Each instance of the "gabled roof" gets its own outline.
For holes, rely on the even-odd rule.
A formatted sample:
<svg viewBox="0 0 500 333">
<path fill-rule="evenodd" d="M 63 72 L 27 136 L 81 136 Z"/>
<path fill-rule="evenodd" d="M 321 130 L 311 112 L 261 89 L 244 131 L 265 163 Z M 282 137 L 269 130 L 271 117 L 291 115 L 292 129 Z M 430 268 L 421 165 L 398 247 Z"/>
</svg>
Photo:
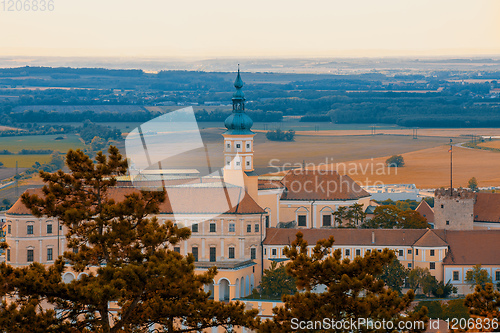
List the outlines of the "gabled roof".
<svg viewBox="0 0 500 333">
<path fill-rule="evenodd" d="M 422 216 L 426 218 L 428 223 L 434 223 L 434 210 L 430 206 L 425 200 L 422 200 L 418 206 L 415 210 L 416 211 Z"/>
<path fill-rule="evenodd" d="M 411 246 L 426 233 L 427 229 L 312 229 L 268 228 L 266 231 L 266 237 L 264 241 L 264 245 L 287 245 L 294 241 L 298 232 L 302 232 L 309 245 L 314 245 L 318 240 L 327 239 L 332 235 L 335 240 L 334 246 L 343 245 L 376 246 Z"/>
<path fill-rule="evenodd" d="M 267 245 L 283 246 L 291 244 L 295 240 L 297 232 L 302 232 L 305 240 L 311 245 L 315 245 L 319 239 L 327 239 L 332 235 L 335 240 L 334 247 L 347 245 L 356 246 L 391 247 L 403 246 L 436 247 L 448 246 L 449 250 L 442 263 L 448 265 L 500 265 L 500 230 L 476 230 L 412 229 L 291 229 L 269 228 L 266 231 L 266 238 L 263 243 Z"/>
<path fill-rule="evenodd" d="M 160 214 L 177 214 L 181 213 L 190 214 L 261 214 L 265 212 L 246 191 L 239 187 L 226 187 L 226 193 L 223 188 L 214 186 L 214 182 L 203 186 L 195 186 L 173 187 L 167 187 L 167 197 L 165 201 L 160 204 Z M 109 189 L 108 196 L 118 202 L 124 200 L 126 195 L 134 193 L 140 193 L 138 189 L 130 187 L 114 187 Z M 19 199 L 7 212 L 7 214 L 16 215 L 31 215 L 30 210 Z M 27 192 L 31 194 L 43 195 L 42 189 L 28 189 Z M 231 204 L 228 204 L 226 197 L 229 197 Z"/>
<path fill-rule="evenodd" d="M 471 230 L 467 231 L 443 231 L 444 239 L 449 245 L 450 249 L 443 261 L 443 264 L 448 265 L 474 265 L 478 264 L 487 265 L 500 265 L 500 230 Z"/>
<path fill-rule="evenodd" d="M 426 233 L 420 238 L 415 242 L 414 246 L 423 247 L 438 247 L 445 246 L 449 245 L 432 230 L 428 229 Z"/>
<path fill-rule="evenodd" d="M 476 200 L 474 206 L 474 222 L 500 222 L 500 194 L 494 193 L 476 193 Z"/>
<path fill-rule="evenodd" d="M 332 170 L 298 169 L 289 171 L 280 182 L 285 186 L 285 190 L 282 195 L 281 200 L 304 200 L 308 201 L 312 200 L 335 201 L 354 200 L 365 197 L 369 197 L 371 195 L 363 189 L 347 175 L 341 176 L 336 171 Z"/>
</svg>

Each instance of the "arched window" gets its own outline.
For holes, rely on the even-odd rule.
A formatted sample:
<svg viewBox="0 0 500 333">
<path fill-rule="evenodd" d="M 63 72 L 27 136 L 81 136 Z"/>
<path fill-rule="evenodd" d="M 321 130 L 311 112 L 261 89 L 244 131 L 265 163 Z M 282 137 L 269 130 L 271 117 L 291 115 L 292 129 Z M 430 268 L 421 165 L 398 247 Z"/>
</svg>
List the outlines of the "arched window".
<svg viewBox="0 0 500 333">
<path fill-rule="evenodd" d="M 321 221 L 321 226 L 324 227 L 329 227 L 333 226 L 333 210 L 329 207 L 325 207 L 320 211 Z"/>
<path fill-rule="evenodd" d="M 309 216 L 307 208 L 303 207 L 299 207 L 296 211 L 296 216 L 297 226 L 300 227 L 307 227 L 309 223 Z"/>
</svg>

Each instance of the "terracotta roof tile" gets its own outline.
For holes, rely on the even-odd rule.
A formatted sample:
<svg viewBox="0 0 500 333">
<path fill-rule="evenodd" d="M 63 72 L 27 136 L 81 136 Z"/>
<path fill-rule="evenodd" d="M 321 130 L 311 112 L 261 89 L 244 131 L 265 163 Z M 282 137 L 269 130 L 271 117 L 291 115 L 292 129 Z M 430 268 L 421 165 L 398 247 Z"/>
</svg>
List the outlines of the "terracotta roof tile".
<svg viewBox="0 0 500 333">
<path fill-rule="evenodd" d="M 421 202 L 415 210 L 415 211 L 419 212 L 421 216 L 425 217 L 429 223 L 434 223 L 434 210 L 430 206 L 425 200 L 422 200 Z"/>
<path fill-rule="evenodd" d="M 228 205 L 223 189 L 212 186 L 206 187 L 167 187 L 167 196 L 166 201 L 160 204 L 160 213 L 165 214 L 173 214 L 172 205 L 175 209 L 175 213 L 200 214 L 260 214 L 265 212 L 245 191 L 238 187 L 228 187 L 227 191 L 230 198 L 236 198 L 241 201 L 237 204 Z M 126 195 L 140 192 L 136 189 L 131 187 L 116 187 L 109 189 L 108 195 L 116 201 L 122 201 Z M 30 215 L 31 213 L 19 199 L 7 212 L 7 214 L 16 215 Z M 41 189 L 28 189 L 27 193 L 42 195 Z M 220 200 L 215 200 L 216 197 L 223 198 Z"/>
<path fill-rule="evenodd" d="M 449 244 L 450 250 L 444 259 L 442 264 L 455 265 L 474 265 L 478 264 L 487 265 L 500 265 L 500 230 L 470 230 L 468 231 L 442 231 L 444 240 Z"/>
<path fill-rule="evenodd" d="M 423 247 L 436 247 L 447 246 L 448 244 L 436 234 L 433 230 L 427 229 L 427 232 L 420 238 L 416 241 L 414 245 L 416 246 Z"/>
<path fill-rule="evenodd" d="M 309 245 L 314 245 L 318 240 L 327 239 L 332 235 L 335 240 L 334 245 L 362 245 L 385 246 L 411 246 L 426 233 L 427 229 L 308 229 L 268 228 L 266 231 L 266 237 L 263 244 L 270 245 L 289 245 L 296 237 L 297 232 L 301 231 Z M 372 234 L 373 234 L 375 242 L 372 244 Z"/>
<path fill-rule="evenodd" d="M 323 200 L 327 201 L 342 200 L 355 200 L 364 197 L 371 196 L 347 175 L 341 176 L 336 171 L 330 170 L 296 169 L 288 172 L 281 182 L 286 188 L 282 195 L 282 200 Z"/>
<path fill-rule="evenodd" d="M 500 194 L 494 193 L 476 193 L 476 200 L 474 206 L 474 221 L 481 222 L 500 222 Z"/>
</svg>

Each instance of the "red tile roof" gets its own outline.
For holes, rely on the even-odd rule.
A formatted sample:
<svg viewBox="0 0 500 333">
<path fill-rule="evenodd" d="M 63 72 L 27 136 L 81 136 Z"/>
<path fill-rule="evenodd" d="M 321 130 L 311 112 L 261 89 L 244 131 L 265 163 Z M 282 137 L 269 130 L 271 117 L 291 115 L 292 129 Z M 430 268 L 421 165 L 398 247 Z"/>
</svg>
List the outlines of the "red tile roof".
<svg viewBox="0 0 500 333">
<path fill-rule="evenodd" d="M 264 241 L 264 245 L 289 245 L 296 237 L 297 232 L 301 231 L 309 245 L 314 245 L 318 240 L 327 239 L 332 235 L 335 240 L 334 245 L 362 245 L 385 246 L 411 246 L 426 233 L 427 229 L 324 229 L 268 228 L 266 231 L 266 237 Z M 371 243 L 373 235 L 375 243 Z"/>
<path fill-rule="evenodd" d="M 167 196 L 166 201 L 160 204 L 160 214 L 184 213 L 189 214 L 260 214 L 265 212 L 254 200 L 252 197 L 239 187 L 227 187 L 227 195 L 236 202 L 241 199 L 240 203 L 228 205 L 226 196 L 221 187 L 196 187 L 167 187 Z M 140 192 L 136 189 L 131 187 L 116 187 L 109 189 L 108 196 L 116 201 L 122 201 L 126 195 Z M 7 212 L 7 214 L 18 215 L 31 215 L 31 213 L 19 199 Z M 28 189 L 27 192 L 33 194 L 42 195 L 41 189 Z M 174 206 L 175 213 L 172 208 Z"/>
<path fill-rule="evenodd" d="M 474 206 L 474 221 L 481 222 L 500 222 L 500 194 L 496 193 L 476 193 L 476 200 Z"/>
<path fill-rule="evenodd" d="M 420 238 L 415 242 L 414 246 L 423 247 L 437 247 L 446 246 L 448 245 L 442 238 L 438 236 L 434 230 L 432 230 L 428 229 L 426 233 Z"/>
<path fill-rule="evenodd" d="M 419 215 L 421 215 L 427 219 L 427 222 L 432 223 L 434 223 L 434 211 L 425 200 L 422 200 L 421 202 L 415 210 L 421 214 Z"/>
<path fill-rule="evenodd" d="M 291 244 L 295 240 L 297 232 L 301 231 L 309 245 L 314 245 L 319 240 L 333 236 L 335 240 L 334 246 L 356 245 L 361 246 L 386 247 L 405 246 L 430 247 L 439 247 L 448 246 L 449 250 L 442 263 L 448 265 L 500 265 L 500 230 L 460 230 L 408 229 L 307 229 L 267 228 L 264 245 L 271 245 L 282 246 Z M 375 241 L 372 243 L 372 236 Z"/>
<path fill-rule="evenodd" d="M 443 261 L 443 264 L 448 265 L 474 265 L 478 264 L 487 265 L 500 265 L 500 230 L 474 230 L 470 231 L 449 231 L 443 232 L 444 239 L 449 245 L 450 249 Z"/>
<path fill-rule="evenodd" d="M 355 200 L 361 198 L 371 196 L 347 175 L 341 176 L 336 171 L 330 170 L 298 169 L 289 171 L 281 181 L 286 188 L 282 195 L 282 200 L 322 200 L 326 201 L 345 200 Z"/>
</svg>

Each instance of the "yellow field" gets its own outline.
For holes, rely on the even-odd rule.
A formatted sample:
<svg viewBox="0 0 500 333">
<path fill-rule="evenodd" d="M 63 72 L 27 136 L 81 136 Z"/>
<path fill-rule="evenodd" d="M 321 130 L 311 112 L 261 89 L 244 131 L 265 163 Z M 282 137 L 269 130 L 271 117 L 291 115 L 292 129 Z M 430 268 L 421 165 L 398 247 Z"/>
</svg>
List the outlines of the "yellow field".
<svg viewBox="0 0 500 333">
<path fill-rule="evenodd" d="M 28 168 L 32 166 L 35 162 L 39 162 L 41 164 L 51 161 L 51 155 L 0 155 L 0 162 L 2 162 L 6 168 L 14 168 L 16 165 L 16 161 L 18 161 L 18 167 L 23 168 Z"/>
<path fill-rule="evenodd" d="M 486 141 L 482 143 L 478 144 L 478 146 L 493 148 L 500 149 L 500 140 L 495 140 L 497 141 Z"/>
<path fill-rule="evenodd" d="M 405 167 L 390 170 L 378 175 L 376 171 L 381 169 L 374 168 L 375 172 L 371 172 L 371 163 L 376 166 L 384 163 L 387 157 L 382 157 L 371 160 L 361 160 L 353 161 L 354 164 L 358 165 L 357 170 L 351 177 L 362 184 L 372 183 L 376 181 L 386 184 L 401 183 L 410 183 L 415 184 L 419 188 L 424 188 L 449 187 L 450 179 L 450 153 L 448 152 L 449 146 L 442 145 L 438 147 L 420 150 L 402 154 L 405 162 Z M 453 183 L 454 187 L 466 187 L 469 179 L 475 176 L 480 186 L 496 186 L 500 185 L 500 153 L 476 149 L 472 149 L 453 147 Z M 361 168 L 366 168 L 366 165 L 370 167 L 367 174 L 363 174 Z"/>
</svg>

